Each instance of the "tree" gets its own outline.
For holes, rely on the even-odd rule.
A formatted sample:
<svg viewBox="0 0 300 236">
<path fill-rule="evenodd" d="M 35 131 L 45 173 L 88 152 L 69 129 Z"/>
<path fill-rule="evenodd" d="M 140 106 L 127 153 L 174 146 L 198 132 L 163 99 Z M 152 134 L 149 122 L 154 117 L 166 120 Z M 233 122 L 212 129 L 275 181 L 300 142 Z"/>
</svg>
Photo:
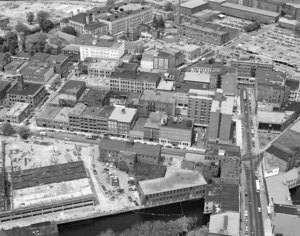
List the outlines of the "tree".
<svg viewBox="0 0 300 236">
<path fill-rule="evenodd" d="M 30 131 L 29 128 L 28 128 L 25 126 L 20 126 L 19 130 L 18 131 L 19 134 L 21 138 L 26 139 L 27 139 L 28 136 Z"/>
<path fill-rule="evenodd" d="M 110 229 L 106 230 L 106 231 L 99 234 L 96 236 L 116 236 L 116 232 L 115 234 L 114 231 Z"/>
<path fill-rule="evenodd" d="M 37 14 L 37 20 L 41 30 L 44 31 L 44 27 L 45 23 L 48 19 L 50 16 L 48 12 L 44 11 L 39 11 Z"/>
<path fill-rule="evenodd" d="M 30 30 L 26 25 L 19 21 L 15 27 L 15 29 L 18 33 L 22 33 L 20 32 L 24 33 L 25 36 L 29 34 L 30 32 Z"/>
<path fill-rule="evenodd" d="M 54 26 L 54 25 L 52 21 L 48 19 L 46 19 L 43 23 L 42 27 L 42 31 L 47 33 L 48 32 L 55 27 Z"/>
<path fill-rule="evenodd" d="M 31 26 L 34 20 L 34 13 L 32 12 L 28 12 L 26 16 L 27 20 L 27 21 Z"/>
<path fill-rule="evenodd" d="M 152 23 L 152 25 L 156 30 L 158 27 L 158 21 L 156 15 L 154 15 Z"/>
<path fill-rule="evenodd" d="M 63 27 L 62 32 L 72 35 L 77 36 L 77 33 L 75 29 L 71 26 L 68 26 L 64 28 Z"/>
<path fill-rule="evenodd" d="M 300 34 L 300 23 L 298 22 L 295 27 L 295 30 L 297 34 Z"/>
<path fill-rule="evenodd" d="M 158 21 L 158 28 L 164 29 L 165 27 L 165 23 L 162 17 L 160 17 Z"/>
<path fill-rule="evenodd" d="M 47 42 L 46 39 L 47 41 L 47 36 L 43 34 L 42 34 L 38 37 L 37 44 L 37 50 L 40 52 L 44 52 L 45 46 Z"/>
<path fill-rule="evenodd" d="M 2 134 L 5 136 L 11 136 L 9 135 L 13 134 L 14 130 L 10 123 L 8 122 L 7 122 L 3 124 L 2 127 Z"/>
<path fill-rule="evenodd" d="M 7 47 L 9 52 L 13 55 L 15 55 L 15 50 L 18 46 L 18 41 L 16 33 L 10 32 L 6 35 L 6 45 Z"/>
<path fill-rule="evenodd" d="M 164 10 L 167 11 L 173 11 L 173 6 L 171 2 L 167 2 L 164 6 Z"/>
</svg>

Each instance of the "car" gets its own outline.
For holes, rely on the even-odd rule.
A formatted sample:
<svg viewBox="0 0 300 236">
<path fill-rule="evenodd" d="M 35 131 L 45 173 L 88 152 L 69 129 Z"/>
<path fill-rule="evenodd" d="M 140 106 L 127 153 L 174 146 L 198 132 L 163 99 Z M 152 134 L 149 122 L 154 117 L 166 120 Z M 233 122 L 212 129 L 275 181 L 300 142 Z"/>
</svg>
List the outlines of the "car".
<svg viewBox="0 0 300 236">
<path fill-rule="evenodd" d="M 246 209 L 245 211 L 245 217 L 249 216 L 248 215 L 248 211 Z"/>
<path fill-rule="evenodd" d="M 67 137 L 65 137 L 64 140 L 70 141 L 71 139 Z"/>
<path fill-rule="evenodd" d="M 94 168 L 93 172 L 96 176 L 97 172 Z"/>
<path fill-rule="evenodd" d="M 131 196 L 128 196 L 128 200 L 131 202 L 133 202 L 133 200 Z"/>
<path fill-rule="evenodd" d="M 245 232 L 248 232 L 248 226 L 245 226 Z"/>
<path fill-rule="evenodd" d="M 252 202 L 250 200 L 249 204 L 252 205 Z"/>
<path fill-rule="evenodd" d="M 251 235 L 254 235 L 254 231 L 253 232 L 252 230 Z"/>
<path fill-rule="evenodd" d="M 261 208 L 259 206 L 258 208 L 258 212 L 260 213 L 261 212 Z"/>
<path fill-rule="evenodd" d="M 133 201 L 136 206 L 139 206 L 138 202 L 135 200 Z"/>
</svg>

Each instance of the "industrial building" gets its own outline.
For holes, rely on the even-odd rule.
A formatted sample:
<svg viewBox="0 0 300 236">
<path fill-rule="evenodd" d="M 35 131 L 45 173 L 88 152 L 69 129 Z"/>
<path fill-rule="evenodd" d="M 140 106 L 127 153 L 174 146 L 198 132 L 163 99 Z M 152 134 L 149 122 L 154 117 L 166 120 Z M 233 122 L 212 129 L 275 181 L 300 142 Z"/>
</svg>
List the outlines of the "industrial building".
<svg viewBox="0 0 300 236">
<path fill-rule="evenodd" d="M 42 84 L 46 84 L 46 83 L 54 74 L 54 67 L 48 63 L 43 62 L 41 63 L 30 61 L 31 62 L 27 62 L 26 66 L 25 66 L 18 72 L 21 73 L 23 76 L 25 81 L 29 82 L 33 82 Z"/>
<path fill-rule="evenodd" d="M 86 88 L 86 86 L 85 82 L 81 81 L 72 80 L 68 80 L 59 92 L 56 98 L 59 106 L 64 107 L 64 106 L 73 107 L 75 106 L 77 102 L 84 92 Z"/>
<path fill-rule="evenodd" d="M 149 206 L 163 205 L 195 199 L 200 199 L 204 197 L 205 187 L 207 183 L 203 176 L 199 173 L 194 171 L 181 169 L 177 169 L 169 168 L 166 173 L 164 177 L 149 180 L 139 181 L 138 186 L 138 192 L 140 196 L 141 201 L 144 205 Z"/>
<path fill-rule="evenodd" d="M 7 95 L 6 104 L 10 106 L 11 106 L 16 102 L 22 102 L 29 103 L 31 108 L 32 109 L 36 107 L 45 97 L 46 90 L 45 89 L 44 85 L 40 84 L 32 83 L 25 83 L 23 77 L 23 75 L 18 75 L 17 82 L 16 84 L 7 91 Z"/>
<path fill-rule="evenodd" d="M 94 62 L 89 63 L 88 66 L 88 75 L 92 77 L 100 77 L 105 78 L 110 77 L 110 76 L 117 67 L 118 69 L 119 63 L 119 61 L 117 60 L 98 60 L 96 59 L 92 61 Z"/>
<path fill-rule="evenodd" d="M 181 14 L 186 16 L 190 16 L 194 14 L 203 10 L 208 9 L 208 1 L 196 0 L 191 0 L 181 4 L 180 8 L 180 12 Z"/>
<path fill-rule="evenodd" d="M 0 222 L 10 221 L 12 220 L 34 216 L 49 214 L 50 213 L 88 206 L 92 206 L 95 204 L 94 199 L 94 194 L 91 187 L 82 161 L 49 166 L 25 170 L 15 171 L 11 173 L 11 182 L 12 210 L 3 212 L 0 213 Z"/>
<path fill-rule="evenodd" d="M 194 127 L 193 120 L 180 118 L 176 117 L 171 117 L 161 123 L 159 138 L 159 143 L 163 145 L 178 146 L 188 147 L 192 145 L 192 137 L 194 129 Z"/>
</svg>

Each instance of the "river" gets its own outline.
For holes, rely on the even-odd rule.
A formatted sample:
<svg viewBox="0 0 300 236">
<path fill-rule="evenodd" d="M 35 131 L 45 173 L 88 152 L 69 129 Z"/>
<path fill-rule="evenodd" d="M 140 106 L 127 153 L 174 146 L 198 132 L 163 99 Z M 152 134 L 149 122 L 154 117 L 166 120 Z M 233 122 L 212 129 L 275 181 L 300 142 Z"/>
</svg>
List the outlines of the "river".
<svg viewBox="0 0 300 236">
<path fill-rule="evenodd" d="M 160 220 L 167 221 L 176 219 L 184 215 L 188 217 L 198 217 L 198 226 L 206 225 L 209 221 L 209 215 L 203 215 L 204 200 L 193 201 L 185 202 L 181 204 L 172 204 L 167 206 L 148 209 L 140 213 L 136 212 L 133 212 L 117 215 L 102 217 L 89 220 L 59 225 L 59 236 L 95 236 L 101 232 L 110 229 L 114 230 L 116 232 L 120 232 L 132 226 L 137 223 L 140 223 L 145 221 Z"/>
</svg>

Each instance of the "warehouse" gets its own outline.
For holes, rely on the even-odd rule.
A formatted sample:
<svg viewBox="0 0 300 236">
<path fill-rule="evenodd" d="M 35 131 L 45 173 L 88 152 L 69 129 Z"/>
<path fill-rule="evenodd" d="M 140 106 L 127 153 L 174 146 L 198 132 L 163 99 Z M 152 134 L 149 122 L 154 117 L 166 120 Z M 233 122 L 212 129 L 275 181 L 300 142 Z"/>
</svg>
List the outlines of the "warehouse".
<svg viewBox="0 0 300 236">
<path fill-rule="evenodd" d="M 187 2 L 181 4 L 180 11 L 180 13 L 186 16 L 191 16 L 191 15 L 206 9 L 208 9 L 208 2 L 207 2 L 200 0 L 191 0 Z"/>
</svg>

